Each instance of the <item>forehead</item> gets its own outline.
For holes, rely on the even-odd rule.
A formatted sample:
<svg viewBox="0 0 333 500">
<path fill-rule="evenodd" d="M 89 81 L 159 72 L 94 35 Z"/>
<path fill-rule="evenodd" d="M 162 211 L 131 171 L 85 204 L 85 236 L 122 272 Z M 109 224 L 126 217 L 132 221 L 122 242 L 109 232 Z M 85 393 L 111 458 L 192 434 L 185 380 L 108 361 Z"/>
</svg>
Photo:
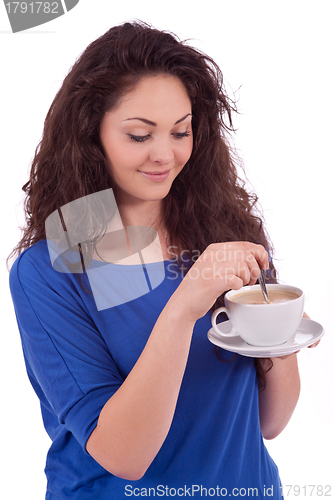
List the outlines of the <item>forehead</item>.
<svg viewBox="0 0 333 500">
<path fill-rule="evenodd" d="M 167 116 L 178 119 L 186 114 L 191 112 L 191 103 L 184 85 L 178 78 L 167 75 L 159 75 L 157 76 L 145 77 L 139 81 L 135 88 L 123 96 L 115 110 L 110 113 L 116 115 L 120 118 L 124 116 L 123 120 L 129 118 L 128 114 L 135 116 L 137 113 L 152 120 L 163 115 L 166 119 Z"/>
</svg>

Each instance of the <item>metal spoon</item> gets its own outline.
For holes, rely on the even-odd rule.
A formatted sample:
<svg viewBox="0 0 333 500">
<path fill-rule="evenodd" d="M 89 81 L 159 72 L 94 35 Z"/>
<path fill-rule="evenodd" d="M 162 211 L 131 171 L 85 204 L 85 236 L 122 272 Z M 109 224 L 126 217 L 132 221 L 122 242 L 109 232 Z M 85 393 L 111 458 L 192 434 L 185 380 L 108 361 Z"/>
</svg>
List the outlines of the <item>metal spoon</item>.
<svg viewBox="0 0 333 500">
<path fill-rule="evenodd" d="M 268 303 L 269 305 L 270 301 L 268 295 L 266 286 L 265 281 L 264 271 L 260 268 L 259 282 L 261 290 L 265 299 L 266 303 Z"/>
</svg>

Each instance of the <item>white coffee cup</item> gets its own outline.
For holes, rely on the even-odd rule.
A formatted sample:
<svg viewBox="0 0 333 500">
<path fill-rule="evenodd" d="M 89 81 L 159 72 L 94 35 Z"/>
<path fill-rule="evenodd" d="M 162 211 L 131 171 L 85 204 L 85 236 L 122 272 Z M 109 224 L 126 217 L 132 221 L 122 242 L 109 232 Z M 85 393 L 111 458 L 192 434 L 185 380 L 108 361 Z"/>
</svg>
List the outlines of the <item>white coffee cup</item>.
<svg viewBox="0 0 333 500">
<path fill-rule="evenodd" d="M 225 296 L 225 307 L 221 307 L 214 311 L 212 318 L 212 325 L 215 332 L 224 337 L 240 336 L 246 342 L 251 345 L 258 346 L 271 346 L 283 344 L 292 337 L 297 330 L 301 321 L 304 310 L 304 294 L 302 290 L 293 286 L 278 284 L 267 284 L 267 291 L 272 300 L 277 300 L 278 296 L 286 301 L 257 304 L 242 302 L 236 302 L 241 294 L 244 301 L 248 299 L 245 294 L 259 291 L 261 295 L 260 285 L 246 286 L 239 290 L 231 290 Z M 232 326 L 231 330 L 225 333 L 220 330 L 216 321 L 218 315 L 223 312 L 227 314 Z M 295 298 L 291 299 L 292 293 Z"/>
</svg>

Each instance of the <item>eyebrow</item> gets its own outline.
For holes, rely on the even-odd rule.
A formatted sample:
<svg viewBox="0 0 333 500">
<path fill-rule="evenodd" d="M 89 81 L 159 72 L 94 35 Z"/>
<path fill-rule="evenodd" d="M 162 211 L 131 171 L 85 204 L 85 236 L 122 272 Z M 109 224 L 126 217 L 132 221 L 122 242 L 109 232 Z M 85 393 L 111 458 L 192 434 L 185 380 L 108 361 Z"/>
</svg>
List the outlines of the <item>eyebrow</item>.
<svg viewBox="0 0 333 500">
<path fill-rule="evenodd" d="M 145 123 L 146 124 L 153 126 L 157 126 L 157 124 L 155 122 L 148 120 L 144 118 L 138 117 L 132 117 L 134 118 L 129 118 L 123 121 L 135 120 L 139 120 Z M 185 120 L 188 116 L 192 116 L 190 112 L 183 117 L 177 121 L 176 121 L 174 125 L 176 125 L 180 123 Z"/>
</svg>

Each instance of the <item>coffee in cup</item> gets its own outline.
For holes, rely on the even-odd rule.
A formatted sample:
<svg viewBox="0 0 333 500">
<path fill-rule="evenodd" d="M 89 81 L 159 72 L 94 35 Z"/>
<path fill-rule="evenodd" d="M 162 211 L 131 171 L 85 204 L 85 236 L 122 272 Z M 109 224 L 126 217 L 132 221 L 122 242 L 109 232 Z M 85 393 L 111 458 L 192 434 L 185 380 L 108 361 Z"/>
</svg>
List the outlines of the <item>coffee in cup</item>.
<svg viewBox="0 0 333 500">
<path fill-rule="evenodd" d="M 240 303 L 253 304 L 265 304 L 267 303 L 261 290 L 252 290 L 249 291 L 238 293 L 232 296 L 230 300 Z M 298 299 L 299 295 L 291 291 L 285 290 L 271 290 L 269 297 L 269 304 L 276 303 L 285 302 L 290 300 Z"/>
<path fill-rule="evenodd" d="M 301 289 L 292 286 L 276 284 L 267 284 L 267 290 L 270 303 L 266 303 L 259 285 L 250 286 L 246 286 L 239 290 L 232 290 L 227 293 L 225 297 L 225 306 L 218 309 L 212 314 L 212 324 L 213 328 L 219 335 L 227 337 L 239 336 L 246 342 L 251 345 L 264 347 L 278 345 L 282 344 L 289 340 L 296 331 L 301 321 L 304 309 L 304 295 Z M 220 330 L 216 321 L 217 317 L 221 312 L 225 312 L 228 316 L 232 327 L 230 332 L 225 333 Z"/>
</svg>

